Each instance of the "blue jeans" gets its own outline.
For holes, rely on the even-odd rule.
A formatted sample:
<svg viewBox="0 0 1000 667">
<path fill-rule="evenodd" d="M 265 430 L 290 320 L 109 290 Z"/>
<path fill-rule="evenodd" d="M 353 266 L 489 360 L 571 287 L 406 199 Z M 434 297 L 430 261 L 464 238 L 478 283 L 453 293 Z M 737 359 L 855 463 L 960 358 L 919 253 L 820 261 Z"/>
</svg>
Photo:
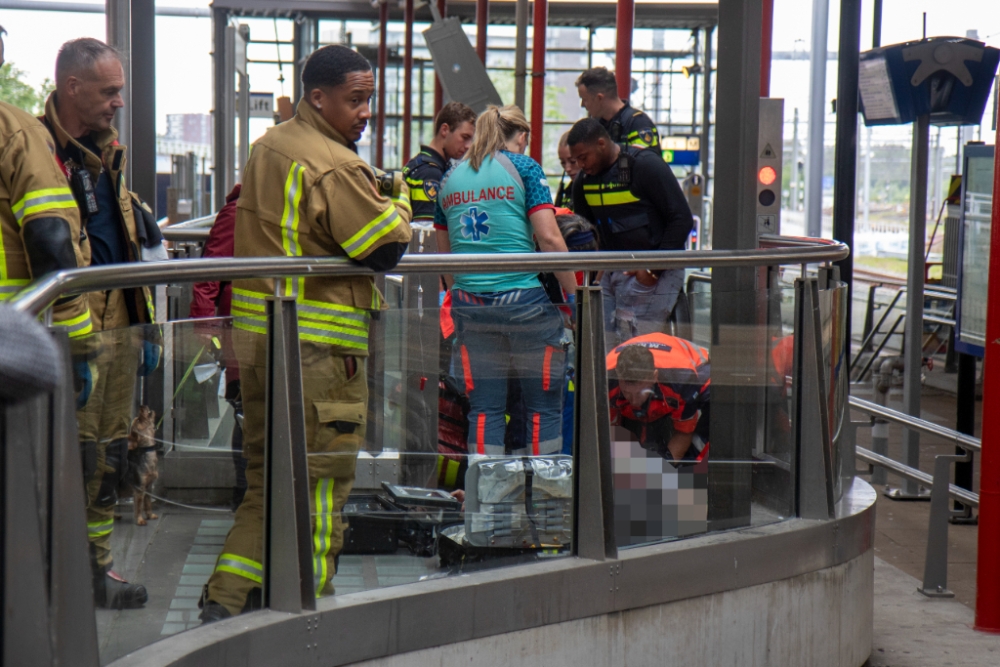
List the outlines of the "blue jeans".
<svg viewBox="0 0 1000 667">
<path fill-rule="evenodd" d="M 509 453 L 516 455 L 533 455 L 559 453 L 562 441 L 562 404 L 565 368 L 565 351 L 561 341 L 563 332 L 562 316 L 541 287 L 497 293 L 474 294 L 457 289 L 453 289 L 452 312 L 457 334 L 456 367 L 470 402 L 468 443 L 470 454 L 504 455 L 508 377 L 512 373 L 519 379 L 526 409 L 527 432 L 524 449 Z"/>
<path fill-rule="evenodd" d="M 608 333 L 607 346 L 613 347 L 637 336 L 664 331 L 679 294 L 684 288 L 684 269 L 663 271 L 656 285 L 644 286 L 633 276 L 628 276 L 623 272 L 605 272 L 601 281 L 604 306 L 605 329 Z"/>
</svg>

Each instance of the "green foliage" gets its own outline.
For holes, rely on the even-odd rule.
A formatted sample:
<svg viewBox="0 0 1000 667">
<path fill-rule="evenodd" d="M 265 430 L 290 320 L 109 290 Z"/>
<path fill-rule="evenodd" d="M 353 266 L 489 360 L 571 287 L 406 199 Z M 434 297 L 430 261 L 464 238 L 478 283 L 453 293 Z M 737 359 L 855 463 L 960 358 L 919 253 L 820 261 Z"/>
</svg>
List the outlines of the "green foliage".
<svg viewBox="0 0 1000 667">
<path fill-rule="evenodd" d="M 34 115 L 40 115 L 44 110 L 44 104 L 47 97 L 54 88 L 54 83 L 47 77 L 39 89 L 35 89 L 24 81 L 25 72 L 15 67 L 13 63 L 9 62 L 0 67 L 0 99 Z"/>
</svg>

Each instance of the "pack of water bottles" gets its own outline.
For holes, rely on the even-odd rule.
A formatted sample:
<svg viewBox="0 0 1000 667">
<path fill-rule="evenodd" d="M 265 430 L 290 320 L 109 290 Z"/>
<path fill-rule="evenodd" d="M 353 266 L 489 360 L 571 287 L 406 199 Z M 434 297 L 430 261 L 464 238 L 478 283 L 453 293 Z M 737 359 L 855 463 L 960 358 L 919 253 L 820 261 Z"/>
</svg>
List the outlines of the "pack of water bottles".
<svg viewBox="0 0 1000 667">
<path fill-rule="evenodd" d="M 469 544 L 479 547 L 533 548 L 538 549 L 568 546 L 572 538 L 572 496 L 573 492 L 572 457 L 563 455 L 529 457 L 487 457 L 471 460 L 466 477 L 465 536 Z"/>
</svg>

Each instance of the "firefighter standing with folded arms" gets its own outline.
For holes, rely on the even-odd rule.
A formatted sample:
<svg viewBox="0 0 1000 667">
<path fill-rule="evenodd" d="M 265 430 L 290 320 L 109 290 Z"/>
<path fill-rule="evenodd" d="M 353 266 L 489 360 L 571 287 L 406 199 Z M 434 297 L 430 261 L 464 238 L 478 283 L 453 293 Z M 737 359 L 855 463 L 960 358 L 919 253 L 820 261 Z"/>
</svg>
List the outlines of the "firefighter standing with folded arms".
<svg viewBox="0 0 1000 667">
<path fill-rule="evenodd" d="M 133 417 L 135 377 L 149 375 L 159 364 L 161 351 L 155 331 L 143 326 L 155 322 L 149 288 L 111 290 L 87 294 L 94 328 L 95 357 L 88 366 L 95 370 L 92 391 L 85 405 L 79 400 L 77 416 L 87 495 L 87 523 L 91 552 L 95 605 L 117 609 L 142 607 L 149 596 L 142 585 L 129 583 L 112 570 L 111 535 L 115 524 L 113 515 L 119 485 L 127 478 L 127 433 Z M 125 182 L 126 147 L 118 144 L 116 130 L 111 126 L 118 110 L 124 106 L 120 93 L 125 83 L 120 53 L 97 39 L 83 38 L 64 43 L 56 59 L 56 90 L 48 97 L 42 119 L 55 143 L 56 155 L 77 202 L 90 253 L 84 258 L 91 267 L 142 261 L 137 224 L 141 219 Z"/>
<path fill-rule="evenodd" d="M 332 45 L 313 52 L 302 70 L 303 95 L 294 118 L 272 129 L 256 142 L 245 169 L 236 220 L 235 257 L 346 257 L 377 271 L 389 270 L 397 264 L 411 238 L 408 190 L 400 173 L 379 174 L 357 156 L 355 142 L 360 139 L 371 116 L 369 104 L 375 87 L 370 62 L 350 48 Z M 386 307 L 370 276 L 277 279 L 280 293 L 297 299 L 312 520 L 314 589 L 317 597 L 332 594 L 336 559 L 343 542 L 341 511 L 353 484 L 357 452 L 364 441 L 367 403 L 368 328 L 372 312 Z M 207 624 L 260 606 L 263 580 L 263 522 L 265 365 L 267 340 L 266 299 L 276 293 L 273 279 L 233 281 L 234 345 L 239 362 L 244 411 L 244 452 L 247 458 L 248 488 L 203 596 L 201 619 Z"/>
</svg>

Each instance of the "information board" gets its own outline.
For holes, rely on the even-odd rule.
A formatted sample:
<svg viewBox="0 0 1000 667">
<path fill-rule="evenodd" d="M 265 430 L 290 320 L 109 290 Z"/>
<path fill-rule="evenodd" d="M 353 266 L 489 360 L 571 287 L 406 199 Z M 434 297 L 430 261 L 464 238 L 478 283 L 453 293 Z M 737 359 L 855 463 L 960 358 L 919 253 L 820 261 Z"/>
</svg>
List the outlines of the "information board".
<svg viewBox="0 0 1000 667">
<path fill-rule="evenodd" d="M 994 166 L 994 146 L 971 145 L 965 147 L 965 167 L 963 176 L 962 209 L 960 234 L 959 283 L 959 298 L 956 310 L 956 349 L 963 353 L 982 357 L 985 341 L 987 304 Z"/>
</svg>

